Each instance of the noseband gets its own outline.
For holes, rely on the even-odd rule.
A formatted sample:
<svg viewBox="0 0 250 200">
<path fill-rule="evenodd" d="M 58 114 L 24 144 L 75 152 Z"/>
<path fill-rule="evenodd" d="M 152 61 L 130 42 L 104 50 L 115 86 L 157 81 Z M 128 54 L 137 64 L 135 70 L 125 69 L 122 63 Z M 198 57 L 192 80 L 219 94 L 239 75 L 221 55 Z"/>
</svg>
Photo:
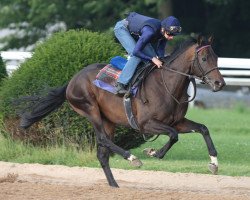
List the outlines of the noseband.
<svg viewBox="0 0 250 200">
<path fill-rule="evenodd" d="M 197 61 L 197 66 L 202 76 L 197 76 L 181 72 L 167 67 L 161 68 L 187 77 L 188 77 L 193 86 L 194 90 L 194 94 L 192 98 L 189 100 L 181 102 L 176 99 L 173 95 L 168 88 L 164 78 L 163 75 L 163 71 L 161 71 L 161 75 L 164 86 L 166 90 L 170 95 L 178 104 L 187 103 L 193 101 L 196 95 L 196 84 L 195 79 L 201 80 L 204 83 L 209 84 L 209 78 L 206 76 L 211 72 L 220 68 L 216 67 L 215 67 L 205 72 L 202 67 L 199 61 L 198 56 L 199 53 L 202 49 L 207 48 L 212 46 L 210 45 L 206 45 L 197 49 L 195 53 L 195 59 L 194 57 L 193 63 L 191 67 L 191 70 L 195 68 L 196 67 L 195 64 Z"/>
</svg>

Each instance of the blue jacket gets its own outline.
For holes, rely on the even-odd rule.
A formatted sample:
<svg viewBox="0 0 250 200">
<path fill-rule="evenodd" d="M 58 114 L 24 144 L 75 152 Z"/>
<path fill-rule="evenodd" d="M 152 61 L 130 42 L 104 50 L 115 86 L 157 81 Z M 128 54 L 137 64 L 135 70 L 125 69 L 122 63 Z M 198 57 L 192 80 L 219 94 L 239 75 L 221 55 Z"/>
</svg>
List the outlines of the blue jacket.
<svg viewBox="0 0 250 200">
<path fill-rule="evenodd" d="M 152 57 L 149 56 L 144 53 L 143 52 L 144 47 L 149 43 L 151 43 L 156 51 L 157 56 L 162 57 L 164 56 L 165 49 L 167 41 L 161 33 L 161 21 L 157 19 L 152 18 L 133 12 L 132 12 L 128 15 L 127 19 L 128 23 L 128 28 L 131 34 L 139 35 L 140 36 L 138 40 L 134 49 L 133 54 L 134 55 L 144 60 L 152 60 Z"/>
</svg>

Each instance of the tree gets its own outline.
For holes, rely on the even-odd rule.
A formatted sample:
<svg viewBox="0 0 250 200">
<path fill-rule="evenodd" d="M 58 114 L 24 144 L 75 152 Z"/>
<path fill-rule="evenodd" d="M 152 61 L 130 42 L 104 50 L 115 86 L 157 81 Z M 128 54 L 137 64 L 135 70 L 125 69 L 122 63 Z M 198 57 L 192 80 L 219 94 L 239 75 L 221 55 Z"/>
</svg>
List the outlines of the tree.
<svg viewBox="0 0 250 200">
<path fill-rule="evenodd" d="M 246 57 L 250 57 L 250 48 L 249 50 L 250 42 L 249 37 L 250 25 L 249 20 L 250 22 L 250 13 L 249 15 L 250 2 L 248 1 L 240 0 L 236 1 L 232 0 L 213 0 L 211 1 L 205 0 L 209 2 L 207 5 L 209 9 L 209 13 L 207 20 L 206 31 L 213 32 L 216 38 L 216 50 L 220 56 L 229 57 L 239 57 L 243 58 Z"/>
<path fill-rule="evenodd" d="M 5 63 L 4 63 L 2 58 L 0 54 L 0 86 L 1 84 L 1 83 L 3 79 L 3 78 L 7 77 L 7 73 Z"/>
<path fill-rule="evenodd" d="M 104 0 L 100 1 L 78 0 L 62 0 L 64 1 L 56 0 L 47 1 L 39 0 L 15 0 L 9 1 L 5 0 L 1 0 L 0 5 L 0 28 L 7 28 L 13 31 L 9 36 L 3 38 L 0 42 L 4 43 L 3 49 L 26 47 L 33 44 L 52 33 L 57 31 L 82 28 L 89 29 L 93 31 L 106 31 L 111 27 L 113 27 L 116 21 L 120 19 L 125 18 L 125 14 L 131 11 L 135 11 L 150 15 L 157 17 L 157 0 Z"/>
<path fill-rule="evenodd" d="M 231 0 L 205 0 L 201 1 L 193 0 L 185 1 L 187 0 L 176 0 L 172 2 L 173 10 L 174 15 L 180 19 L 183 29 L 183 33 L 192 33 L 190 32 L 198 33 L 213 34 L 215 38 L 214 48 L 217 54 L 222 57 L 250 57 L 250 48 L 249 50 L 250 42 L 249 38 L 250 22 L 249 24 L 250 18 L 249 10 L 250 6 L 250 1 L 238 0 L 239 1 Z"/>
</svg>

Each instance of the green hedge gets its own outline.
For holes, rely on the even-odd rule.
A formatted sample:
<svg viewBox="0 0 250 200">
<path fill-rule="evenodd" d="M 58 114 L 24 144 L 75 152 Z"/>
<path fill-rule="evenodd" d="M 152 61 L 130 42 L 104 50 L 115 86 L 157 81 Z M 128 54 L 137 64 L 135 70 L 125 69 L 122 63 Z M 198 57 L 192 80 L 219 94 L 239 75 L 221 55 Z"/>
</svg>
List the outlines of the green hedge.
<svg viewBox="0 0 250 200">
<path fill-rule="evenodd" d="M 93 129 L 86 119 L 81 117 L 69 108 L 69 106 L 66 102 L 58 111 L 53 113 L 40 122 L 35 124 L 28 131 L 24 132 L 18 129 L 18 118 L 15 113 L 15 108 L 13 105 L 13 100 L 21 96 L 41 94 L 45 94 L 49 88 L 62 86 L 70 80 L 74 74 L 89 64 L 99 62 L 108 62 L 113 56 L 125 54 L 119 44 L 115 42 L 113 36 L 107 34 L 92 32 L 85 30 L 78 31 L 72 30 L 67 32 L 54 34 L 51 38 L 39 45 L 36 49 L 32 57 L 21 65 L 19 69 L 15 71 L 9 79 L 4 81 L 0 91 L 0 111 L 3 115 L 4 121 L 4 127 L 7 127 L 7 132 L 10 132 L 13 136 L 36 143 L 45 145 L 50 144 L 64 144 L 76 146 L 81 148 L 90 144 L 94 144 L 94 138 Z M 117 141 L 123 141 L 123 132 L 129 132 L 134 133 L 134 131 L 119 129 Z M 122 146 L 129 148 L 134 145 L 131 143 Z M 131 140 L 136 137 L 132 136 Z M 138 137 L 140 142 L 141 137 Z"/>
<path fill-rule="evenodd" d="M 7 77 L 7 73 L 5 63 L 4 63 L 2 58 L 0 53 L 0 86 L 2 82 L 5 77 Z"/>
<path fill-rule="evenodd" d="M 108 62 L 110 58 L 118 54 L 123 54 L 121 47 L 116 43 L 114 42 L 113 37 L 106 34 L 102 34 L 85 30 L 79 31 L 71 30 L 71 31 L 54 34 L 52 37 L 37 47 L 31 59 L 22 64 L 18 70 L 14 71 L 10 79 L 3 83 L 3 87 L 0 92 L 0 96 L 3 101 L 9 103 L 9 100 L 18 96 L 29 95 L 45 90 L 46 88 L 62 86 L 70 80 L 72 76 L 84 67 L 92 63 L 99 62 Z M 9 115 L 12 113 L 11 104 L 5 105 L 1 103 L 0 107 L 1 111 Z"/>
</svg>

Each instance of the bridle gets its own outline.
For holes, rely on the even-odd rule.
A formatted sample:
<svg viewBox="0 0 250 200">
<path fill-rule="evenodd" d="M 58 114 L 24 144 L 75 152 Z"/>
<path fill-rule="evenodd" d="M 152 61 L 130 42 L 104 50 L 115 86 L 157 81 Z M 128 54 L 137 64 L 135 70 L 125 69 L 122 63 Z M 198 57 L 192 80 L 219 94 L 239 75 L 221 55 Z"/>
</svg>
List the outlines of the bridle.
<svg viewBox="0 0 250 200">
<path fill-rule="evenodd" d="M 202 67 L 199 61 L 198 55 L 199 53 L 202 49 L 211 47 L 211 45 L 206 45 L 201 47 L 197 49 L 196 48 L 195 57 L 193 61 L 193 64 L 191 68 L 191 72 L 193 68 L 194 70 L 195 64 L 195 62 L 197 62 L 197 66 L 202 75 L 201 77 L 197 76 L 193 76 L 194 78 L 198 79 L 207 84 L 209 83 L 209 80 L 207 76 L 209 73 L 215 70 L 216 70 L 220 69 L 218 67 L 214 67 L 211 69 L 205 72 Z"/>
<path fill-rule="evenodd" d="M 196 49 L 195 54 L 194 60 L 192 60 L 190 61 L 194 63 L 191 66 L 191 70 L 192 72 L 195 67 L 199 67 L 198 68 L 201 73 L 201 76 L 192 75 L 187 73 L 182 72 L 169 68 L 166 64 L 165 67 L 161 68 L 184 76 L 188 77 L 193 86 L 194 90 L 194 94 L 192 98 L 189 100 L 181 102 L 175 98 L 173 94 L 172 95 L 170 91 L 168 88 L 163 75 L 163 70 L 161 70 L 161 75 L 164 86 L 166 90 L 170 95 L 178 104 L 187 103 L 193 101 L 196 95 L 196 84 L 195 79 L 201 80 L 204 83 L 209 84 L 210 81 L 207 75 L 213 71 L 219 69 L 218 67 L 214 67 L 211 69 L 205 72 L 202 67 L 199 61 L 199 53 L 202 49 L 211 47 L 211 45 L 206 45 Z M 194 64 L 197 62 L 197 65 Z"/>
</svg>

